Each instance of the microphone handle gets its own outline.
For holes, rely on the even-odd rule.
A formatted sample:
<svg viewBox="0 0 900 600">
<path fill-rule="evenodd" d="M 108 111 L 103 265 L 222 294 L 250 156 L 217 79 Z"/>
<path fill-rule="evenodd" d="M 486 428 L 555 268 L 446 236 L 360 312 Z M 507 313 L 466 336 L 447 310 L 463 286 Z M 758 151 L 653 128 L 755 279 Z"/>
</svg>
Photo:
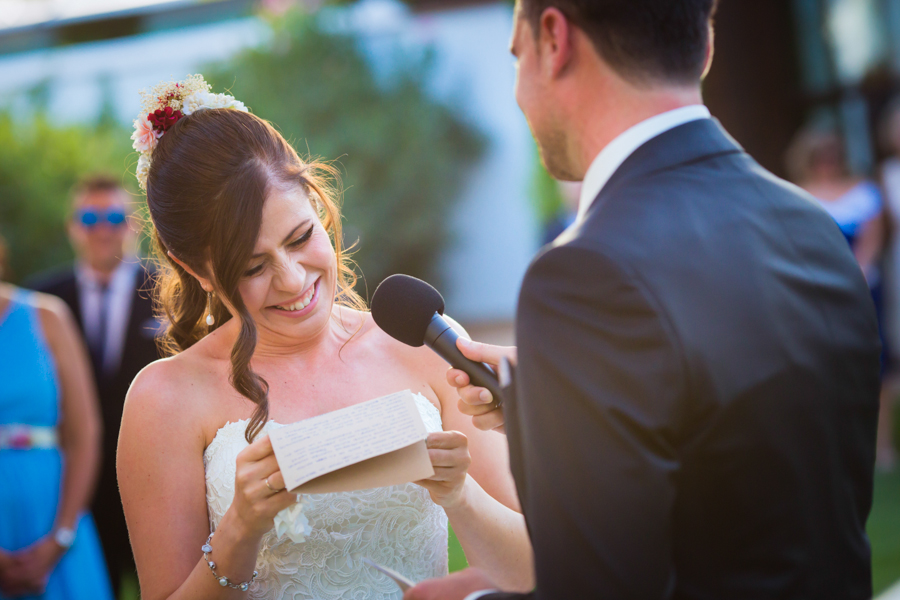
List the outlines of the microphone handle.
<svg viewBox="0 0 900 600">
<path fill-rule="evenodd" d="M 491 406 L 498 407 L 502 402 L 502 391 L 497 376 L 486 364 L 470 360 L 464 356 L 457 346 L 457 341 L 460 336 L 444 318 L 436 312 L 427 328 L 424 342 L 430 348 L 447 361 L 451 366 L 468 374 L 472 385 L 485 388 L 491 393 L 493 398 Z"/>
</svg>

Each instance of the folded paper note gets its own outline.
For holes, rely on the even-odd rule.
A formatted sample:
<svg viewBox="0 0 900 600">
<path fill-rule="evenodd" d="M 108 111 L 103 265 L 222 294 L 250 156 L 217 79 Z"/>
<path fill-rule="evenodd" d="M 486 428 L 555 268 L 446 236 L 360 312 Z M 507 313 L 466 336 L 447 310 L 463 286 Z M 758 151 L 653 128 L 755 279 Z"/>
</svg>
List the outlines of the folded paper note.
<svg viewBox="0 0 900 600">
<path fill-rule="evenodd" d="M 328 493 L 352 491 L 403 484 L 431 477 L 434 473 L 425 443 L 427 432 L 411 392 L 407 390 L 297 422 L 270 431 L 270 438 L 287 489 L 294 493 Z"/>
</svg>

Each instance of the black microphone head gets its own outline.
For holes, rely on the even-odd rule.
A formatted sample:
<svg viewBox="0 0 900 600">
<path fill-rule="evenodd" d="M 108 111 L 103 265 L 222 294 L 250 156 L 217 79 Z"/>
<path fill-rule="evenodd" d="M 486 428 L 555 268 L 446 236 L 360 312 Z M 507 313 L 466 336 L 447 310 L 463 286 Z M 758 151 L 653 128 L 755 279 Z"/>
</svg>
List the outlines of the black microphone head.
<svg viewBox="0 0 900 600">
<path fill-rule="evenodd" d="M 380 283 L 372 297 L 371 308 L 372 315 L 377 325 L 390 336 L 405 344 L 416 347 L 423 345 L 427 328 L 436 311 L 443 316 L 445 304 L 442 296 L 435 288 L 426 282 L 408 275 L 396 274 L 387 278 Z"/>
</svg>

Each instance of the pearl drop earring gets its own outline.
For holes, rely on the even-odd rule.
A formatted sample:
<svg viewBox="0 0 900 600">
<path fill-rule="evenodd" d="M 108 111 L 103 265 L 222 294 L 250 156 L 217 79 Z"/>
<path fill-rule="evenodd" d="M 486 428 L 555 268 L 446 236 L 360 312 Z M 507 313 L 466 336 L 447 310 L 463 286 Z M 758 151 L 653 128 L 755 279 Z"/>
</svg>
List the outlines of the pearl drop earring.
<svg viewBox="0 0 900 600">
<path fill-rule="evenodd" d="M 206 321 L 207 326 L 213 326 L 215 323 L 215 319 L 212 314 L 211 305 L 212 292 L 208 292 L 207 312 Z"/>
</svg>

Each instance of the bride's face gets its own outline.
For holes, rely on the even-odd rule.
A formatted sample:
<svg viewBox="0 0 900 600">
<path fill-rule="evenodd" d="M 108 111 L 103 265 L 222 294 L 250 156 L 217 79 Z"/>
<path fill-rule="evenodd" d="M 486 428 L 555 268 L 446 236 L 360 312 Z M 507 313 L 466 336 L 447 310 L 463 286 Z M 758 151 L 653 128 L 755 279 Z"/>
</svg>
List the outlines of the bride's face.
<svg viewBox="0 0 900 600">
<path fill-rule="evenodd" d="M 261 337 L 272 334 L 289 342 L 311 337 L 328 324 L 334 300 L 337 275 L 336 256 L 328 235 L 323 226 L 305 191 L 299 186 L 281 189 L 274 188 L 264 204 L 260 233 L 239 287 L 240 294 L 255 322 Z"/>
</svg>

